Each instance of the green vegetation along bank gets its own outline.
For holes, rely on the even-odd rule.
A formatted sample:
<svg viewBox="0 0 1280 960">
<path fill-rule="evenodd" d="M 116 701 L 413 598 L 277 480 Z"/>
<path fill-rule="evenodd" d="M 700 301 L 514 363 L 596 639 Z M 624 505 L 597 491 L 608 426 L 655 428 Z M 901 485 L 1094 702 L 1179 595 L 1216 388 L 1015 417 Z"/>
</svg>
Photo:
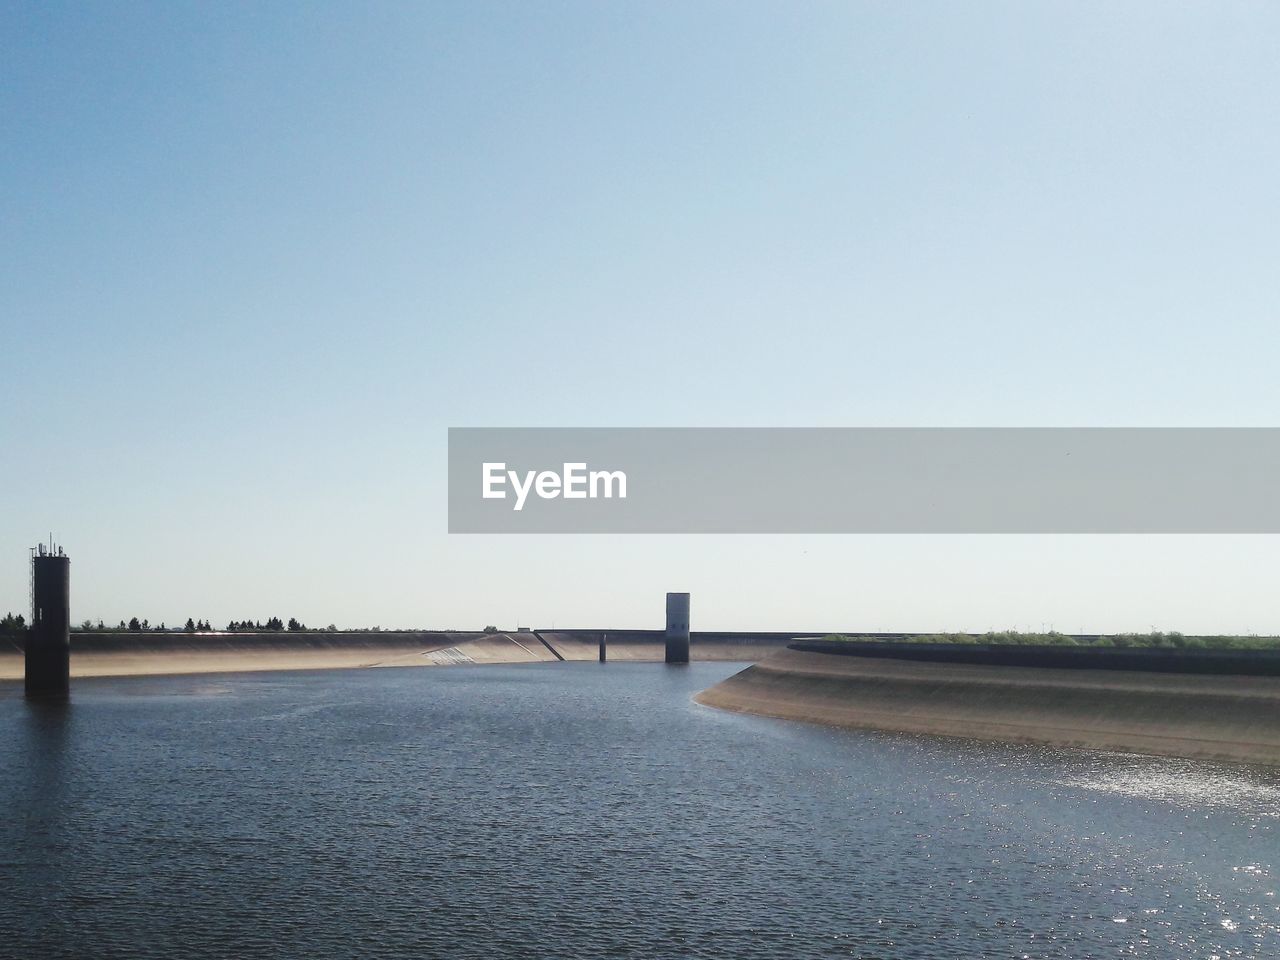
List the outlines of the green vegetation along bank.
<svg viewBox="0 0 1280 960">
<path fill-rule="evenodd" d="M 1188 635 L 1178 632 L 1129 633 L 1098 635 L 1071 635 L 1053 631 L 1040 633 L 1006 630 L 980 634 L 958 633 L 906 634 L 889 638 L 883 635 L 831 634 L 823 638 L 827 641 L 865 642 L 887 642 L 937 644 L 1043 645 L 1095 647 L 1250 650 L 1280 649 L 1280 637 L 1255 635 Z"/>
</svg>

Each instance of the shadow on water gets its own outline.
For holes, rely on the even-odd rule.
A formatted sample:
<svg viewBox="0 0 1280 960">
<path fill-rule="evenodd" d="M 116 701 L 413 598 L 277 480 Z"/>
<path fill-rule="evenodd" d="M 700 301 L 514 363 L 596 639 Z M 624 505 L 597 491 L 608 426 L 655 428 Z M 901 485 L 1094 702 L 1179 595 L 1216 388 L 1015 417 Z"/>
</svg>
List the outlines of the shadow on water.
<svg viewBox="0 0 1280 960">
<path fill-rule="evenodd" d="M 66 697 L 25 699 L 16 739 L 13 773 L 20 783 L 18 801 L 24 801 L 28 818 L 51 827 L 55 826 L 64 801 L 70 770 L 72 704 Z"/>
</svg>

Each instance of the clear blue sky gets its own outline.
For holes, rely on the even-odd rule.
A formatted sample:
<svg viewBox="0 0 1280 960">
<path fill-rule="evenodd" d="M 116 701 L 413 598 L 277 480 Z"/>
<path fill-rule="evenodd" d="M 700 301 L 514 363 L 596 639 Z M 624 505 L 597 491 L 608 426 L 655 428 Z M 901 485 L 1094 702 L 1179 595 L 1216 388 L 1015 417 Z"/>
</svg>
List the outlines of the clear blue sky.
<svg viewBox="0 0 1280 960">
<path fill-rule="evenodd" d="M 1280 630 L 1276 538 L 1186 537 L 449 537 L 445 532 L 445 439 L 448 425 L 1280 425 L 1280 9 L 1270 4 L 1068 3 L 2 4 L 0 20 L 0 608 L 26 609 L 26 547 L 53 529 L 73 553 L 74 618 L 299 617 L 312 624 L 656 626 L 665 589 L 691 589 L 696 627 L 973 629 L 1051 623 L 1062 629 Z"/>
</svg>

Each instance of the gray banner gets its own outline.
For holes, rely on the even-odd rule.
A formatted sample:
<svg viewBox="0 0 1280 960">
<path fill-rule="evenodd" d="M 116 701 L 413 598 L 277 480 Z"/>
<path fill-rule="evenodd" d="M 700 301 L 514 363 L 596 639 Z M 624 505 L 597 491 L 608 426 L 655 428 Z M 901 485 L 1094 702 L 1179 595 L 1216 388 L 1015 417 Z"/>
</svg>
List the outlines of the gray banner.
<svg viewBox="0 0 1280 960">
<path fill-rule="evenodd" d="M 753 428 L 739 429 L 453 428 L 449 430 L 449 532 L 455 533 L 1280 533 L 1280 503 L 1275 495 L 1275 478 L 1280 477 L 1280 428 Z"/>
</svg>

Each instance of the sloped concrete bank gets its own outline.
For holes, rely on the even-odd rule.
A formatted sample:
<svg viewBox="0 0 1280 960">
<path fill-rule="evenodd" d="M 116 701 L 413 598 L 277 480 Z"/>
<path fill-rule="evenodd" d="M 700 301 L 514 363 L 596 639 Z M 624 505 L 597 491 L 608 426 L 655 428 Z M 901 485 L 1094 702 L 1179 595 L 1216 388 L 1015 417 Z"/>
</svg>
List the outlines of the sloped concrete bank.
<svg viewBox="0 0 1280 960">
<path fill-rule="evenodd" d="M 73 677 L 96 677 L 353 668 L 426 664 L 429 653 L 480 636 L 447 632 L 304 632 L 172 634 L 156 633 L 105 633 L 77 632 L 72 635 L 71 673 Z M 23 655 L 20 643 L 10 642 L 0 649 L 0 680 L 20 680 L 23 675 Z"/>
<path fill-rule="evenodd" d="M 1217 655 L 1201 651 L 1097 651 L 1039 647 L 1002 648 L 976 646 L 930 650 L 923 645 L 797 643 L 697 695 L 697 702 L 727 710 L 856 728 L 1280 765 L 1280 657 L 1272 653 Z"/>
<path fill-rule="evenodd" d="M 492 664 L 549 663 L 598 659 L 598 633 L 590 631 L 547 631 L 496 633 L 427 631 L 381 632 L 272 631 L 264 632 L 175 634 L 171 633 L 76 632 L 72 635 L 71 672 L 73 677 L 93 677 L 387 667 Z M 794 637 L 725 634 L 694 635 L 693 658 L 752 662 L 781 648 Z M 609 660 L 663 662 L 665 650 L 661 631 L 601 631 L 607 635 Z M 19 681 L 23 676 L 23 655 L 20 641 L 0 641 L 0 681 Z"/>
<path fill-rule="evenodd" d="M 550 644 L 566 660 L 597 660 L 600 638 L 605 637 L 608 660 L 658 662 L 665 661 L 665 639 L 663 630 L 552 630 L 537 630 L 538 635 Z M 734 632 L 695 632 L 691 634 L 690 657 L 694 660 L 754 662 L 781 649 L 802 635 L 794 634 Z"/>
</svg>

